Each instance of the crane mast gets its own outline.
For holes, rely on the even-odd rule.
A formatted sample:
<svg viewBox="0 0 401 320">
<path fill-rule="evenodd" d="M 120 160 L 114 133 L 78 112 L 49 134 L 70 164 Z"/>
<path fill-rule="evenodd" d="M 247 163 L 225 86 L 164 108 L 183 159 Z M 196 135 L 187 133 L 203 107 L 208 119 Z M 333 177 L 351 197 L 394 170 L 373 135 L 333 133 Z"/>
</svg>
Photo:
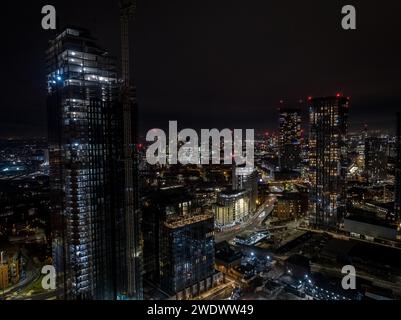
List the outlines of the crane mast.
<svg viewBox="0 0 401 320">
<path fill-rule="evenodd" d="M 123 109 L 124 151 L 125 183 L 125 192 L 124 196 L 125 206 L 126 238 L 127 274 L 126 295 L 128 299 L 135 298 L 139 299 L 142 297 L 141 288 L 141 252 L 139 236 L 140 232 L 139 204 L 138 187 L 136 181 L 137 177 L 136 168 L 137 168 L 136 135 L 134 134 L 136 117 L 136 96 L 135 89 L 131 82 L 130 75 L 130 45 L 129 32 L 130 22 L 134 19 L 136 10 L 136 0 L 120 0 L 121 39 L 122 51 L 122 76 L 121 99 Z"/>
</svg>

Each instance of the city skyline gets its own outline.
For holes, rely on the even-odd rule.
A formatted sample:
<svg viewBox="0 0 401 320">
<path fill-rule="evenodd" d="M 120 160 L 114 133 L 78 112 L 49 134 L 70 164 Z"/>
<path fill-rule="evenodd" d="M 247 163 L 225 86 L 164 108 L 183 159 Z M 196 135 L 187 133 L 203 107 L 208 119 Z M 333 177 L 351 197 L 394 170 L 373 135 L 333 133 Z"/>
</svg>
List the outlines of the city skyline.
<svg viewBox="0 0 401 320">
<path fill-rule="evenodd" d="M 344 7 L 334 2 L 324 6 L 321 1 L 309 0 L 304 4 L 273 0 L 247 4 L 231 1 L 195 3 L 121 0 L 106 4 L 88 0 L 80 7 L 78 2 L 55 0 L 58 27 L 52 31 L 40 30 L 40 25 L 26 30 L 25 38 L 18 35 L 24 30 L 17 24 L 4 52 L 9 76 L 0 115 L 0 300 L 149 301 L 199 300 L 202 305 L 210 301 L 248 301 L 253 313 L 252 300 L 288 300 L 360 301 L 401 300 L 401 92 L 398 87 L 401 46 L 392 33 L 382 34 L 383 28 L 401 28 L 400 19 L 389 19 L 401 5 L 391 0 L 387 11 L 377 11 L 378 0 L 370 3 L 360 1 Z M 346 29 L 341 21 L 345 9 L 357 11 L 356 30 Z M 42 15 L 27 16 L 25 27 Z M 30 3 L 23 10 L 33 11 L 38 6 Z M 147 312 L 157 313 L 157 303 Z M 162 310 L 181 313 L 173 307 Z"/>
</svg>

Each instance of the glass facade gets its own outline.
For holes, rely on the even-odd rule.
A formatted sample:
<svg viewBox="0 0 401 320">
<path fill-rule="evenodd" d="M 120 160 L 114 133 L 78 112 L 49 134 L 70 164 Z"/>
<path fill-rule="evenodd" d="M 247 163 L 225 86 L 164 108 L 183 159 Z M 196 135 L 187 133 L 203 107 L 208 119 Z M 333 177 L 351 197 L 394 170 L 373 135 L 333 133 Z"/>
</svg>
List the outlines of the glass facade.
<svg viewBox="0 0 401 320">
<path fill-rule="evenodd" d="M 168 292 L 177 293 L 195 285 L 208 278 L 214 274 L 214 219 L 212 214 L 194 214 L 196 215 L 178 216 L 169 217 L 166 222 L 160 226 L 160 273 L 161 287 Z"/>
<path fill-rule="evenodd" d="M 98 47 L 87 31 L 69 28 L 60 33 L 50 44 L 47 54 L 48 82 L 48 105 L 50 172 L 52 189 L 53 233 L 53 256 L 59 279 L 58 283 L 63 286 L 63 297 L 67 299 L 100 299 L 141 298 L 140 280 L 137 281 L 137 290 L 133 295 L 128 289 L 129 276 L 127 267 L 131 253 L 127 251 L 129 234 L 135 234 L 135 229 L 126 223 L 127 210 L 124 204 L 124 164 L 121 159 L 124 153 L 123 144 L 123 117 L 122 108 L 117 98 L 119 88 L 114 59 L 104 50 Z M 133 254 L 139 259 L 141 254 L 139 250 Z M 139 232 L 134 237 L 139 238 Z"/>
<path fill-rule="evenodd" d="M 214 219 L 213 214 L 200 207 L 194 198 L 185 187 L 174 186 L 161 189 L 149 196 L 144 202 L 143 219 L 144 241 L 144 267 L 146 279 L 156 284 L 170 295 L 174 295 L 214 275 Z"/>
</svg>

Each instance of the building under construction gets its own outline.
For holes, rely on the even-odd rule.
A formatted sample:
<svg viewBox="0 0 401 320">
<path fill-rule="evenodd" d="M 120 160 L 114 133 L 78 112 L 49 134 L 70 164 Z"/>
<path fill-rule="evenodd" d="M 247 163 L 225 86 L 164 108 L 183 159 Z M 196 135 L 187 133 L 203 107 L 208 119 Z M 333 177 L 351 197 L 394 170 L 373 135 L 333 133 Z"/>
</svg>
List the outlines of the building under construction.
<svg viewBox="0 0 401 320">
<path fill-rule="evenodd" d="M 135 91 L 129 77 L 129 26 L 135 12 L 135 1 L 121 1 L 122 49 L 123 53 L 122 82 L 117 75 L 116 61 L 102 48 L 98 46 L 87 30 L 76 28 L 65 28 L 50 42 L 47 54 L 48 114 L 50 171 L 52 192 L 53 242 L 53 256 L 58 278 L 60 299 L 94 299 L 101 300 L 130 299 L 142 299 L 142 255 L 138 181 L 136 143 L 136 102 Z"/>
</svg>

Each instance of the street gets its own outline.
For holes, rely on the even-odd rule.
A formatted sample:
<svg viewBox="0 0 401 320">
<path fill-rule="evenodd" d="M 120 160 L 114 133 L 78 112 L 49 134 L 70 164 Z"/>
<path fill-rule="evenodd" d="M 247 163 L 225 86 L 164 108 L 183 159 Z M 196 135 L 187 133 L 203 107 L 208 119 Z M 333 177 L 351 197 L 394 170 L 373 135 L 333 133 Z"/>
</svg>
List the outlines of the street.
<svg viewBox="0 0 401 320">
<path fill-rule="evenodd" d="M 264 219 L 271 214 L 274 208 L 274 202 L 272 199 L 268 199 L 263 205 L 261 205 L 257 212 L 250 217 L 249 220 L 240 225 L 237 229 L 224 232 L 220 232 L 216 234 L 215 238 L 217 243 L 225 241 L 229 241 L 239 234 L 246 231 L 256 231 L 258 227 L 260 227 Z"/>
</svg>

